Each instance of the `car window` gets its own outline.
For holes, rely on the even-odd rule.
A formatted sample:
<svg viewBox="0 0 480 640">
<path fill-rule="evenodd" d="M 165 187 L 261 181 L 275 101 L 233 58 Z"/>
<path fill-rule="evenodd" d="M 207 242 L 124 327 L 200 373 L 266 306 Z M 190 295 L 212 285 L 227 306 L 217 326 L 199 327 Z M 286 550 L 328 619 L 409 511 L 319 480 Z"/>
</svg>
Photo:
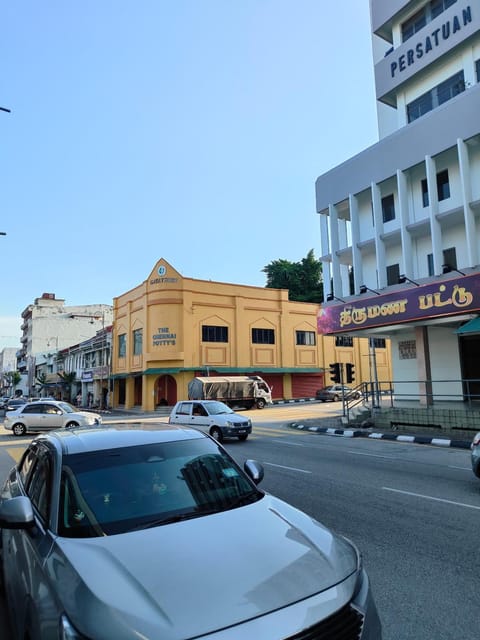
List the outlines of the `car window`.
<svg viewBox="0 0 480 640">
<path fill-rule="evenodd" d="M 182 415 L 190 415 L 192 407 L 192 403 L 190 402 L 183 402 L 181 403 L 180 403 L 177 409 L 176 413 Z"/>
<path fill-rule="evenodd" d="M 36 454 L 35 449 L 29 448 L 25 453 L 20 463 L 18 472 L 21 481 L 24 487 L 26 486 L 27 482 L 28 475 L 32 467 L 36 460 Z"/>
<path fill-rule="evenodd" d="M 234 411 L 224 403 L 220 402 L 212 401 L 214 402 L 209 402 L 206 406 L 209 415 L 216 415 L 223 414 L 234 413 Z"/>
<path fill-rule="evenodd" d="M 204 407 L 201 403 L 193 403 L 192 415 L 197 416 L 208 416 L 208 414 Z"/>
<path fill-rule="evenodd" d="M 22 410 L 22 414 L 38 414 L 43 413 L 43 405 L 39 403 L 34 403 L 36 404 L 29 404 L 24 406 Z"/>
<path fill-rule="evenodd" d="M 49 514 L 49 501 L 51 486 L 52 466 L 50 454 L 46 451 L 40 451 L 38 458 L 37 463 L 34 467 L 28 481 L 27 488 L 27 494 L 44 522 L 47 522 Z"/>
<path fill-rule="evenodd" d="M 185 519 L 199 517 L 227 509 L 236 508 L 260 499 L 263 495 L 225 452 L 209 439 L 204 438 L 185 441 L 153 444 L 65 456 L 63 465 L 58 520 L 60 537 L 81 537 L 111 535 Z"/>
</svg>

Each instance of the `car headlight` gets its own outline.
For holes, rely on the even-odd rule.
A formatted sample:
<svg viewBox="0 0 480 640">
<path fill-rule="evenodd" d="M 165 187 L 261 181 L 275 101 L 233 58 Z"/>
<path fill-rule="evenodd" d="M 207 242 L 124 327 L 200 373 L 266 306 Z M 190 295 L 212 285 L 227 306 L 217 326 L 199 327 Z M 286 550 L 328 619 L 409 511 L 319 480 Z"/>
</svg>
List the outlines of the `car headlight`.
<svg viewBox="0 0 480 640">
<path fill-rule="evenodd" d="M 60 619 L 59 624 L 59 634 L 60 640 L 88 640 L 85 636 L 79 633 L 73 626 L 70 622 L 65 614 L 63 614 Z"/>
<path fill-rule="evenodd" d="M 227 420 L 226 422 L 226 426 L 232 427 L 236 426 L 234 422 Z"/>
</svg>

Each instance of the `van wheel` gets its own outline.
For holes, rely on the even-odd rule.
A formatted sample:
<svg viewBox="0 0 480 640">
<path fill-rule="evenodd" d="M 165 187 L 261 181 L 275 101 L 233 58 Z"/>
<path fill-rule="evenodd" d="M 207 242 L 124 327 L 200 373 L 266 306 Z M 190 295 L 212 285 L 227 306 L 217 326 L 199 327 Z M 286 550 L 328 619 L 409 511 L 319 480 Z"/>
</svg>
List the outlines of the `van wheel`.
<svg viewBox="0 0 480 640">
<path fill-rule="evenodd" d="M 223 435 L 221 429 L 215 426 L 210 429 L 210 434 L 216 441 L 221 443 L 223 440 Z"/>
<path fill-rule="evenodd" d="M 14 425 L 12 430 L 14 435 L 17 436 L 21 436 L 25 435 L 26 431 L 26 427 L 23 423 L 18 423 Z"/>
<path fill-rule="evenodd" d="M 256 402 L 257 409 L 262 409 L 264 408 L 266 403 L 264 399 L 262 398 L 258 398 Z"/>
</svg>

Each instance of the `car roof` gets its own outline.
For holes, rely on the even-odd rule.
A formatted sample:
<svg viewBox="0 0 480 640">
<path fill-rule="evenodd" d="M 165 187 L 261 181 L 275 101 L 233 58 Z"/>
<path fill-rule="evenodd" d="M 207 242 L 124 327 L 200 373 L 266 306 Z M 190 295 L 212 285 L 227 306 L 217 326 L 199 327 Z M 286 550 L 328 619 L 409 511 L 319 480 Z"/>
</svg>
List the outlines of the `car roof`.
<svg viewBox="0 0 480 640">
<path fill-rule="evenodd" d="M 49 441 L 62 449 L 63 455 L 67 455 L 149 444 L 208 438 L 205 434 L 195 429 L 164 423 L 117 423 L 110 425 L 104 425 L 93 427 L 81 427 L 49 432 L 38 436 L 34 441 Z"/>
</svg>

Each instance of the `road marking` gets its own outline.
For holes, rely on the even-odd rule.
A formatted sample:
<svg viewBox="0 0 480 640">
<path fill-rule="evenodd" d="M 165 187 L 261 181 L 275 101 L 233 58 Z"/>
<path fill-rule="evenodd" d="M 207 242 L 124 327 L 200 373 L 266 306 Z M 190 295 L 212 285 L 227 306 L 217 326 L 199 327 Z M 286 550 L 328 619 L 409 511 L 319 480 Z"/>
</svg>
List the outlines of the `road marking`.
<svg viewBox="0 0 480 640">
<path fill-rule="evenodd" d="M 448 468 L 458 469 L 461 470 L 472 471 L 472 468 L 470 467 L 463 467 L 451 465 L 448 465 Z"/>
<path fill-rule="evenodd" d="M 382 489 L 393 492 L 412 496 L 434 501 L 460 506 L 477 510 L 480 510 L 480 506 L 477 506 L 459 502 L 449 500 L 411 492 L 395 489 L 387 487 L 382 487 Z"/>
<path fill-rule="evenodd" d="M 374 454 L 349 450 L 347 452 L 356 455 L 362 455 L 372 457 L 381 458 L 391 460 L 397 460 L 397 458 L 393 456 L 387 456 L 379 454 Z"/>
<path fill-rule="evenodd" d="M 7 447 L 6 449 L 8 454 L 16 461 L 14 462 L 19 462 L 21 457 L 25 451 L 25 447 Z"/>
<path fill-rule="evenodd" d="M 271 463 L 263 462 L 264 465 L 281 468 L 289 470 L 291 470 L 307 474 L 311 474 L 313 472 L 305 470 L 297 468 L 294 468 L 282 465 L 275 464 Z"/>
</svg>

